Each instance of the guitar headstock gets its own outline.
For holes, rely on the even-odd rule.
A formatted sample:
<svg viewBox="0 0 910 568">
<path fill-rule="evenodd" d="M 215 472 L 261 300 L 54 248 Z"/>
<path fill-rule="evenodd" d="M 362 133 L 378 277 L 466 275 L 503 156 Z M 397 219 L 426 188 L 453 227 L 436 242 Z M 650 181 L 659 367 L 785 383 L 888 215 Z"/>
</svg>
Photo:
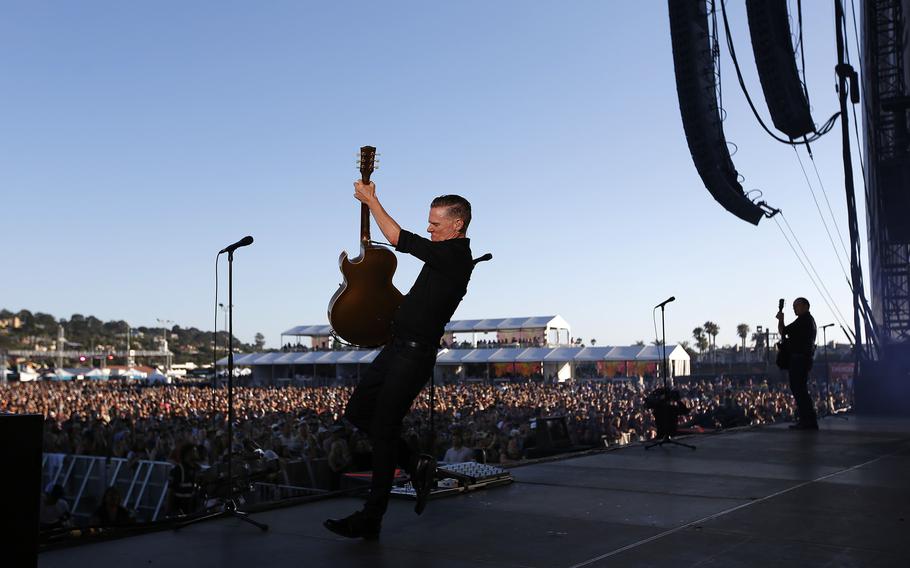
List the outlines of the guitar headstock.
<svg viewBox="0 0 910 568">
<path fill-rule="evenodd" d="M 363 146 L 360 150 L 360 157 L 358 161 L 358 167 L 361 174 L 361 178 L 364 183 L 369 183 L 371 174 L 376 168 L 377 159 L 376 158 L 376 148 L 371 146 Z"/>
<path fill-rule="evenodd" d="M 779 312 L 782 312 L 784 307 L 785 301 L 782 297 L 780 300 L 779 298 Z"/>
</svg>

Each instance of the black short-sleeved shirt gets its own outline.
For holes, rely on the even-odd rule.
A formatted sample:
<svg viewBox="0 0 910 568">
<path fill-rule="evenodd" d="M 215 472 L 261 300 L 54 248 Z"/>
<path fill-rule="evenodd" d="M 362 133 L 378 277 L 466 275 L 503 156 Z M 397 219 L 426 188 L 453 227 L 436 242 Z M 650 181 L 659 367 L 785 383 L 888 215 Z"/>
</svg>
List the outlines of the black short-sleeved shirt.
<svg viewBox="0 0 910 568">
<path fill-rule="evenodd" d="M 424 265 L 411 289 L 404 298 L 393 318 L 394 333 L 396 337 L 436 346 L 444 333 L 444 327 L 448 322 L 465 294 L 474 265 L 468 237 L 435 242 L 402 229 L 396 248 L 400 252 L 408 253 L 423 261 Z"/>
<path fill-rule="evenodd" d="M 817 330 L 815 321 L 811 314 L 808 312 L 800 316 L 790 324 L 785 327 L 784 329 L 788 342 L 787 344 L 792 354 L 814 355 Z"/>
</svg>

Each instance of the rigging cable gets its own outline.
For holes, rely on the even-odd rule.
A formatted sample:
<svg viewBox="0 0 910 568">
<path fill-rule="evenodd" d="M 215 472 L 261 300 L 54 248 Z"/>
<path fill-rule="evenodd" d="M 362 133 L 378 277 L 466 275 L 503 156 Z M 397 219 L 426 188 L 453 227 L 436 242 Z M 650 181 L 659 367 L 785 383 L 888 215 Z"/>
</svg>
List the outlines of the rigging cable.
<svg viewBox="0 0 910 568">
<path fill-rule="evenodd" d="M 814 203 L 833 249 L 839 265 L 846 279 L 849 280 L 840 254 L 835 244 L 829 228 L 821 209 L 814 190 L 806 172 L 804 165 L 800 157 L 797 148 L 793 147 L 794 152 L 796 156 Z M 841 237 L 841 243 L 845 256 L 849 259 L 849 255 Z M 834 216 L 830 206 L 830 202 L 828 202 L 828 209 L 833 221 Z M 827 203 L 827 196 L 825 193 L 824 197 Z M 821 190 L 824 192 L 823 185 Z M 819 176 L 819 184 L 821 180 Z M 837 227 L 835 219 L 835 227 Z M 838 235 L 840 236 L 839 228 Z M 816 168 L 816 175 L 818 173 Z"/>
<path fill-rule="evenodd" d="M 849 325 L 845 324 L 842 318 L 838 316 L 838 312 L 833 309 L 831 304 L 822 292 L 822 291 L 815 279 L 810 272 L 802 258 L 799 254 L 788 236 L 781 226 L 776 216 L 772 217 L 772 218 L 782 235 L 806 273 L 810 280 L 829 309 L 833 317 L 837 320 L 839 325 L 849 330 Z"/>
<path fill-rule="evenodd" d="M 827 296 L 830 299 L 841 318 L 846 321 L 846 319 L 837 307 L 832 294 L 828 290 L 823 280 L 815 268 L 809 256 L 802 245 L 785 216 L 782 213 L 781 216 L 785 224 L 812 271 L 814 273 Z"/>
<path fill-rule="evenodd" d="M 857 151 L 860 157 L 859 161 L 864 183 L 865 195 L 868 204 L 869 190 L 866 179 L 865 165 L 863 155 L 863 150 L 860 144 L 859 133 L 859 123 L 857 118 L 855 105 L 852 104 L 853 124 L 857 147 Z M 859 67 L 861 80 L 864 80 L 864 74 L 862 56 L 862 51 L 859 44 L 859 37 L 854 0 L 851 0 L 851 10 L 853 22 L 854 36 L 858 58 L 857 62 Z M 861 83 L 860 90 L 864 100 L 865 94 L 864 83 Z M 849 64 L 849 52 L 847 58 Z"/>
<path fill-rule="evenodd" d="M 827 207 L 839 238 L 840 243 L 846 257 L 849 259 L 849 252 L 848 252 L 840 229 L 834 214 L 823 183 L 815 161 L 814 156 L 810 148 L 807 147 L 809 156 L 816 175 L 816 177 L 826 202 Z M 800 164 L 802 166 L 801 161 Z"/>
</svg>

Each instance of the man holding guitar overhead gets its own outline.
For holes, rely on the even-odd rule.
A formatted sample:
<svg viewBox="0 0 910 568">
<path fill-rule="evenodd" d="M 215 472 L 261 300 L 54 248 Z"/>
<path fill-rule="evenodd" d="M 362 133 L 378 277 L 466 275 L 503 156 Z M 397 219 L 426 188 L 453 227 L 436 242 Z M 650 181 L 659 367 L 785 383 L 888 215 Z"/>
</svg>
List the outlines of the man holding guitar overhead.
<svg viewBox="0 0 910 568">
<path fill-rule="evenodd" d="M 467 200 L 457 195 L 445 195 L 432 200 L 429 213 L 428 240 L 404 229 L 385 211 L 376 194 L 375 184 L 358 181 L 354 183 L 356 199 L 366 205 L 384 235 L 397 251 L 413 255 L 424 263 L 419 275 L 392 318 L 392 337 L 370 366 L 352 394 L 345 411 L 345 418 L 370 436 L 373 449 L 373 464 L 370 494 L 363 509 L 341 519 L 329 519 L 323 524 L 331 531 L 349 538 L 377 538 L 381 528 L 381 520 L 387 508 L 396 466 L 400 466 L 409 474 L 417 496 L 416 512 L 421 515 L 435 480 L 436 461 L 432 456 L 415 454 L 401 436 L 402 421 L 416 398 L 433 373 L 438 349 L 444 328 L 465 294 L 474 264 L 466 231 L 471 220 L 471 206 Z"/>
<path fill-rule="evenodd" d="M 815 320 L 809 311 L 810 305 L 808 299 L 800 297 L 793 302 L 793 310 L 797 317 L 791 324 L 784 326 L 783 300 L 780 301 L 779 311 L 776 316 L 778 320 L 778 330 L 782 340 L 781 351 L 789 354 L 784 367 L 788 369 L 790 387 L 797 405 L 799 420 L 789 428 L 801 430 L 818 430 L 817 419 L 814 404 L 808 391 L 808 378 L 813 362 L 817 330 Z"/>
</svg>

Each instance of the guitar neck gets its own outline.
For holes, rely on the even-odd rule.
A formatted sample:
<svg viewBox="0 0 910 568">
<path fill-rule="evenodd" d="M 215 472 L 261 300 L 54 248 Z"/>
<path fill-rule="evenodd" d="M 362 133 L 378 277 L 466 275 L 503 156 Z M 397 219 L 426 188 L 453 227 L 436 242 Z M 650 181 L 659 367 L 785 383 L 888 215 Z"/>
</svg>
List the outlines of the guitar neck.
<svg viewBox="0 0 910 568">
<path fill-rule="evenodd" d="M 371 239 L 370 230 L 370 212 L 368 206 L 362 202 L 361 207 L 361 243 L 368 244 Z M 370 184 L 371 170 L 361 170 L 362 183 L 366 184 Z"/>
<path fill-rule="evenodd" d="M 361 235 L 360 237 L 363 244 L 368 244 L 371 239 L 370 232 L 370 214 L 368 206 L 365 204 L 361 204 Z"/>
<path fill-rule="evenodd" d="M 376 153 L 376 148 L 371 146 L 363 146 L 360 150 L 360 159 L 359 164 L 360 168 L 361 180 L 363 184 L 369 184 L 371 175 L 374 169 Z M 370 233 L 370 214 L 368 205 L 361 203 L 361 221 L 360 236 L 362 245 L 367 246 L 371 240 Z"/>
</svg>

